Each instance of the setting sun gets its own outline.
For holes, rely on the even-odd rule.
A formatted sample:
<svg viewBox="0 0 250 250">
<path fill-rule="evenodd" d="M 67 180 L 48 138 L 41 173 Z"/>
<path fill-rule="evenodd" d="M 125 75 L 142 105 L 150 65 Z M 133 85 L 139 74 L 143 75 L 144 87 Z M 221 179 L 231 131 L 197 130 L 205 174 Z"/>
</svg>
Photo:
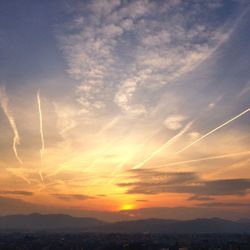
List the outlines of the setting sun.
<svg viewBox="0 0 250 250">
<path fill-rule="evenodd" d="M 131 210 L 135 208 L 135 205 L 131 204 L 124 204 L 121 208 L 121 210 Z"/>
</svg>

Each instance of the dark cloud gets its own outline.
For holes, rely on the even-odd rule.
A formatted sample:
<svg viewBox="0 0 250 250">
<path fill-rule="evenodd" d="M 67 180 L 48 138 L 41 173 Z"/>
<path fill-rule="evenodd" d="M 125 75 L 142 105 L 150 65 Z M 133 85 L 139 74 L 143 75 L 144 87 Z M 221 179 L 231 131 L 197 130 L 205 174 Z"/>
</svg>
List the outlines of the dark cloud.
<svg viewBox="0 0 250 250">
<path fill-rule="evenodd" d="M 199 195 L 194 195 L 190 197 L 186 200 L 191 201 L 210 201 L 215 199 L 209 196 Z"/>
<path fill-rule="evenodd" d="M 211 195 L 243 195 L 247 194 L 250 189 L 250 179 L 218 179 L 220 180 L 206 181 L 199 183 L 200 185 L 197 190 L 193 189 L 194 188 L 189 188 L 190 191 L 193 191 L 193 193 L 197 192 L 198 194 Z"/>
<path fill-rule="evenodd" d="M 0 194 L 4 194 L 15 195 L 32 196 L 33 194 L 33 192 L 20 190 L 9 191 L 3 190 L 5 191 L 0 191 Z"/>
<path fill-rule="evenodd" d="M 250 189 L 250 179 L 227 179 L 207 180 L 203 180 L 197 173 L 191 172 L 185 172 L 169 173 L 157 171 L 149 170 L 144 170 L 130 171 L 134 180 L 133 182 L 125 183 L 118 183 L 117 185 L 121 187 L 127 187 L 127 194 L 148 194 L 171 193 L 176 193 L 191 194 L 195 197 L 204 197 L 224 195 L 244 195 L 248 193 Z"/>
<path fill-rule="evenodd" d="M 208 202 L 204 203 L 201 203 L 196 206 L 205 207 L 212 207 L 216 208 L 221 207 L 227 208 L 234 207 L 238 208 L 243 207 L 243 208 L 245 207 L 250 209 L 250 203 L 238 202 Z"/>
<path fill-rule="evenodd" d="M 147 181 L 154 182 L 152 181 L 171 184 L 180 183 L 186 183 L 191 181 L 198 180 L 199 178 L 198 174 L 197 174 L 194 172 L 164 172 L 146 169 L 138 169 L 136 170 L 132 170 L 128 171 L 136 178 L 141 177 L 143 177 L 143 180 L 147 182 Z"/>
<path fill-rule="evenodd" d="M 135 170 L 129 171 L 132 175 L 131 178 L 133 178 L 137 181 L 126 183 L 118 183 L 118 186 L 125 187 L 134 187 L 136 186 L 137 188 L 144 187 L 151 187 L 151 190 L 147 189 L 148 193 L 154 193 L 154 188 L 159 188 L 167 186 L 170 186 L 178 184 L 185 184 L 192 183 L 195 181 L 199 180 L 199 176 L 195 173 L 191 172 L 181 172 L 175 173 L 163 172 L 151 170 L 137 169 L 139 170 Z"/>
<path fill-rule="evenodd" d="M 136 202 L 147 202 L 149 200 L 143 199 L 137 199 Z"/>
<path fill-rule="evenodd" d="M 64 200 L 81 200 L 92 199 L 95 197 L 87 196 L 89 195 L 77 194 L 50 194 L 53 196 L 59 199 Z"/>
</svg>

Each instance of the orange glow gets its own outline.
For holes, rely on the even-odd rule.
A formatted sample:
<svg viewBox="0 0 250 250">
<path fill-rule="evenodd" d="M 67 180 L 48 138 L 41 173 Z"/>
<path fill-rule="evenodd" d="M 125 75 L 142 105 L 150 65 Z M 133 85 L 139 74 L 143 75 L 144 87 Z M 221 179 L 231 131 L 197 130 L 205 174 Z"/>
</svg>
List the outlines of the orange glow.
<svg viewBox="0 0 250 250">
<path fill-rule="evenodd" d="M 130 210 L 135 209 L 135 205 L 133 204 L 124 204 L 123 206 L 122 204 L 121 210 Z"/>
</svg>

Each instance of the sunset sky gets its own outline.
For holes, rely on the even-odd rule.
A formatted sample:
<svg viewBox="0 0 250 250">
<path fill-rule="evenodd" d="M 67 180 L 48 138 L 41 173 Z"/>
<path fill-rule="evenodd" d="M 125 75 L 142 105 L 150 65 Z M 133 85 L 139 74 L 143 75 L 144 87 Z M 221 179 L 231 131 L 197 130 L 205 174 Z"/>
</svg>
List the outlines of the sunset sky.
<svg viewBox="0 0 250 250">
<path fill-rule="evenodd" d="M 44 213 L 64 213 L 79 216 L 90 216 L 106 220 L 134 219 L 153 217 L 184 219 L 216 216 L 233 219 L 250 217 L 250 11 L 250 2 L 246 0 L 173 0 L 160 1 L 104 0 L 97 1 L 73 0 L 0 0 L 0 215 L 37 212 Z"/>
</svg>

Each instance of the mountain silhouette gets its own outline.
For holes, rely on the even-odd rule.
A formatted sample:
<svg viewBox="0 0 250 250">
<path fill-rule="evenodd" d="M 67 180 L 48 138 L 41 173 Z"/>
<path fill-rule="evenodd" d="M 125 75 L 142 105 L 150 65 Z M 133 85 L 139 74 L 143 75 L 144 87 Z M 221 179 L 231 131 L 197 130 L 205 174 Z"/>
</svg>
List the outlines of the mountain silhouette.
<svg viewBox="0 0 250 250">
<path fill-rule="evenodd" d="M 81 230 L 85 231 L 85 230 L 97 227 L 103 226 L 108 223 L 92 218 L 78 217 L 73 217 L 68 215 L 60 214 L 51 214 L 45 215 L 34 213 L 35 214 L 23 215 L 14 215 L 4 216 L 0 217 L 0 230 L 4 230 L 8 229 L 19 230 L 57 230 L 70 229 Z"/>
<path fill-rule="evenodd" d="M 149 219 L 129 221 L 125 221 L 110 223 L 95 219 L 96 218 L 77 217 L 61 214 L 50 214 L 46 215 L 38 214 L 30 214 L 28 215 L 12 215 L 0 217 L 0 230 L 12 230 L 16 231 L 25 230 L 48 230 L 59 231 L 64 230 L 88 232 L 115 233 L 250 233 L 250 223 L 243 222 L 226 220 L 218 218 L 204 219 L 205 218 L 183 221 L 179 220 Z"/>
</svg>

